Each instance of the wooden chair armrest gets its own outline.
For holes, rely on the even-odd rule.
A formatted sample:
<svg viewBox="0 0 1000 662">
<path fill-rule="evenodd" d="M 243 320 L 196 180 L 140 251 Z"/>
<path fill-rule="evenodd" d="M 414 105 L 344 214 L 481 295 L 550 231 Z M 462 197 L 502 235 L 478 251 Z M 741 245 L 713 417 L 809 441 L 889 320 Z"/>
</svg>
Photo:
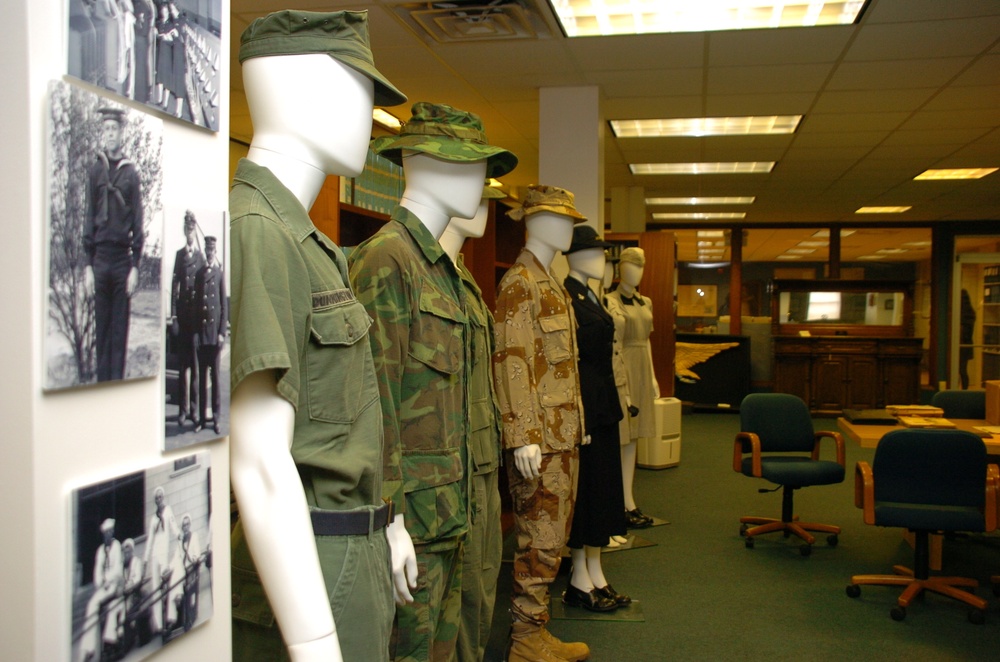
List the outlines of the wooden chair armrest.
<svg viewBox="0 0 1000 662">
<path fill-rule="evenodd" d="M 1000 510 L 1000 468 L 994 464 L 989 464 L 987 467 L 987 473 L 985 507 L 985 520 L 986 532 L 990 532 L 996 530 L 1000 525 L 1000 521 L 998 521 L 998 510 Z"/>
<path fill-rule="evenodd" d="M 819 431 L 815 433 L 815 442 L 812 454 L 812 460 L 820 460 L 820 442 L 825 437 L 833 439 L 836 446 L 836 462 L 842 466 L 845 466 L 846 459 L 845 452 L 845 444 L 842 436 L 839 432 L 833 431 Z"/>
<path fill-rule="evenodd" d="M 855 506 L 863 509 L 863 519 L 866 524 L 872 525 L 875 523 L 874 508 L 874 477 L 870 466 L 867 462 L 861 461 L 856 464 L 855 477 Z"/>
<path fill-rule="evenodd" d="M 743 432 L 739 432 L 736 436 L 734 443 L 733 464 L 734 471 L 742 474 L 743 443 L 750 443 L 752 457 L 752 472 L 754 476 L 760 477 L 762 472 L 761 463 L 761 453 L 759 437 L 755 433 Z"/>
</svg>

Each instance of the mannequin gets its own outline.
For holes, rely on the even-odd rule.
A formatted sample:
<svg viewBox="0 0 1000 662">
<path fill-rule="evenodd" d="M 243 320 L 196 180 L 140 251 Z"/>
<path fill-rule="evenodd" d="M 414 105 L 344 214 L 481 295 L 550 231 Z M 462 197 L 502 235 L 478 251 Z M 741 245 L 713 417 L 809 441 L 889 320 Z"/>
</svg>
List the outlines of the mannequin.
<svg viewBox="0 0 1000 662">
<path fill-rule="evenodd" d="M 374 323 L 371 340 L 377 373 L 386 446 L 384 495 L 392 498 L 405 522 L 423 579 L 411 592 L 412 604 L 399 604 L 394 625 L 395 659 L 448 659 L 454 656 L 461 603 L 463 540 L 469 529 L 469 456 L 467 442 L 469 323 L 463 307 L 462 284 L 458 271 L 438 241 L 452 217 L 471 218 L 476 214 L 492 156 L 504 150 L 486 145 L 479 117 L 447 106 L 418 102 L 400 135 L 376 142 L 375 151 L 402 164 L 406 184 L 403 195 L 389 222 L 351 254 L 351 280 Z M 481 141 L 452 137 L 467 134 L 456 127 L 477 131 Z"/>
<path fill-rule="evenodd" d="M 472 467 L 471 510 L 473 514 L 463 550 L 461 619 L 456 650 L 458 662 L 480 662 L 484 657 L 491 630 L 502 551 L 501 503 L 499 488 L 500 450 L 500 416 L 496 404 L 491 363 L 493 348 L 493 316 L 482 297 L 481 290 L 465 265 L 460 251 L 468 238 L 480 238 L 484 234 L 490 211 L 490 199 L 504 197 L 503 193 L 487 186 L 483 190 L 483 199 L 473 219 L 454 217 L 438 241 L 455 265 L 463 282 L 465 311 L 469 319 L 471 344 L 468 390 L 469 410 L 469 430 L 468 445 Z"/>
<path fill-rule="evenodd" d="M 627 370 L 624 360 L 624 351 L 623 342 L 627 318 L 618 299 L 607 295 L 613 285 L 616 265 L 618 261 L 617 257 L 612 257 L 606 254 L 607 257 L 602 285 L 602 301 L 613 320 L 615 329 L 613 347 L 612 367 L 619 398 L 619 403 L 624 415 L 619 424 L 619 437 L 622 448 L 632 443 L 630 426 L 632 418 L 637 415 L 639 409 L 630 402 Z M 628 542 L 627 535 L 612 535 L 607 547 L 612 548 L 618 547 Z M 616 464 L 621 468 L 623 459 L 621 456 Z"/>
<path fill-rule="evenodd" d="M 585 643 L 560 641 L 545 628 L 549 620 L 549 587 L 558 572 L 562 549 L 568 537 L 578 472 L 578 445 L 583 442 L 584 425 L 576 351 L 576 323 L 567 293 L 549 271 L 556 252 L 570 248 L 574 224 L 586 220 L 574 207 L 572 193 L 556 187 L 535 185 L 526 189 L 521 207 L 509 212 L 514 220 L 526 219 L 526 247 L 502 279 L 497 294 L 496 350 L 493 359 L 497 396 L 503 423 L 503 441 L 515 520 L 516 538 L 509 661 L 584 660 L 590 653 Z"/>
<path fill-rule="evenodd" d="M 388 519 L 389 508 L 377 504 L 380 445 L 378 419 L 360 409 L 346 427 L 313 419 L 314 408 L 326 413 L 343 392 L 378 399 L 368 343 L 357 342 L 345 348 L 309 347 L 304 351 L 331 367 L 356 366 L 356 374 L 327 393 L 299 378 L 298 350 L 282 344 L 283 333 L 265 313 L 290 304 L 289 319 L 318 321 L 320 314 L 311 285 L 321 270 L 324 284 L 339 284 L 336 302 L 324 309 L 354 320 L 365 314 L 344 281 L 346 263 L 340 250 L 314 228 L 306 215 L 328 173 L 354 177 L 363 168 L 374 100 L 396 104 L 405 98 L 373 68 L 363 71 L 323 53 L 312 52 L 323 25 L 335 21 L 353 36 L 340 36 L 368 54 L 366 16 L 363 12 L 283 12 L 256 20 L 242 36 L 240 58 L 255 134 L 247 157 L 237 169 L 230 201 L 233 231 L 233 389 L 231 405 L 231 477 L 241 514 L 233 539 L 234 654 L 241 659 L 341 660 L 343 655 L 385 659 L 391 618 L 392 579 L 386 573 L 389 551 L 385 536 L 373 521 Z M 316 514 L 343 524 L 352 513 L 367 519 L 366 530 L 315 536 Z M 255 36 L 285 32 L 293 14 L 301 31 L 284 36 L 292 54 L 271 54 Z M 371 591 L 346 589 L 347 595 L 335 595 L 343 562 L 352 564 Z M 259 577 L 288 651 L 276 639 L 276 628 L 259 626 L 267 605 L 250 604 L 262 594 L 252 587 Z M 339 439 L 337 456 L 316 452 L 311 434 Z M 357 556 L 341 551 L 350 535 L 361 536 L 371 544 Z M 330 478 L 330 470 L 346 461 L 355 482 Z M 256 628 L 242 620 L 240 606 L 252 611 Z M 335 627 L 333 607 L 343 614 L 343 628 Z M 352 617 L 352 611 L 366 612 L 363 619 Z M 303 231 L 292 240 L 292 228 Z M 292 314 L 298 304 L 303 314 Z"/>
<path fill-rule="evenodd" d="M 580 448 L 580 474 L 572 525 L 568 544 L 573 562 L 569 586 L 563 596 L 565 604 L 594 611 L 609 611 L 632 603 L 630 598 L 615 591 L 605 577 L 601 562 L 601 548 L 607 545 L 612 535 L 626 534 L 620 462 L 619 422 L 623 417 L 613 367 L 615 323 L 590 287 L 589 281 L 603 278 L 605 270 L 605 248 L 611 245 L 600 240 L 592 226 L 580 225 L 574 229 L 573 242 L 566 254 L 570 270 L 565 285 L 570 294 L 579 329 L 577 334 L 579 369 L 586 425 L 592 443 Z"/>
<path fill-rule="evenodd" d="M 630 403 L 639 409 L 637 416 L 631 419 L 630 442 L 622 445 L 621 451 L 624 495 L 628 526 L 632 528 L 643 528 L 653 525 L 653 520 L 641 512 L 636 505 L 633 492 L 637 443 L 639 437 L 654 438 L 656 434 L 654 402 L 659 396 L 659 388 L 653 368 L 651 348 L 648 338 L 652 328 L 652 305 L 650 299 L 639 294 L 637 288 L 643 276 L 645 258 L 642 249 L 631 247 L 622 252 L 620 267 L 620 283 L 618 289 L 609 295 L 625 314 L 627 321 L 624 339 L 624 358 L 628 374 Z"/>
</svg>

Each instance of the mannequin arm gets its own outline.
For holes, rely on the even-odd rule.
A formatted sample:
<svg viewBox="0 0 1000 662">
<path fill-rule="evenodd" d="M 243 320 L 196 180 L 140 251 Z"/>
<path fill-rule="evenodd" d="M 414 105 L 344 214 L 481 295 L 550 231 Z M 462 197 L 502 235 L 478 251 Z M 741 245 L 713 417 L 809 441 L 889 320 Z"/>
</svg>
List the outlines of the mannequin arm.
<svg viewBox="0 0 1000 662">
<path fill-rule="evenodd" d="M 535 479 L 539 477 L 542 452 L 539 445 L 535 444 L 529 444 L 515 449 L 513 453 L 515 463 L 515 467 L 522 476 L 529 479 Z"/>
<path fill-rule="evenodd" d="M 390 548 L 392 564 L 394 598 L 398 606 L 414 602 L 411 591 L 417 588 L 417 566 L 414 546 L 411 538 L 405 528 L 404 515 L 400 513 L 395 515 L 393 521 L 389 523 L 386 533 Z"/>
<path fill-rule="evenodd" d="M 296 661 L 341 660 L 341 653 L 317 552 L 306 500 L 296 468 L 289 452 L 294 424 L 294 409 L 288 401 L 278 395 L 272 372 L 257 372 L 245 378 L 231 395 L 231 477 L 246 535 L 258 572 L 282 631 L 291 658 Z"/>
<path fill-rule="evenodd" d="M 653 362 L 651 344 L 647 344 L 650 368 L 650 372 L 652 379 L 654 391 L 654 399 L 659 399 L 661 392 L 656 376 L 655 369 L 655 365 Z"/>
</svg>

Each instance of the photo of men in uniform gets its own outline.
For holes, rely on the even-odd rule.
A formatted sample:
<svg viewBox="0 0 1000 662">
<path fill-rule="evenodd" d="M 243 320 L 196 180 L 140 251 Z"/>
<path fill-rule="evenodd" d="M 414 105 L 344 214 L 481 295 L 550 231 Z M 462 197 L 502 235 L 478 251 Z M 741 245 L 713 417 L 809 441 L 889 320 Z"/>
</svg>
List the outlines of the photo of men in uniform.
<svg viewBox="0 0 1000 662">
<path fill-rule="evenodd" d="M 229 372 L 228 221 L 225 211 L 167 205 L 164 252 L 173 259 L 163 264 L 163 281 L 170 284 L 165 291 L 164 309 L 169 311 L 165 326 L 166 367 L 165 390 L 165 451 L 218 438 L 228 434 L 229 406 Z"/>
<path fill-rule="evenodd" d="M 206 452 L 184 457 L 146 469 L 75 489 L 72 494 L 72 624 L 69 659 L 75 662 L 99 662 L 103 660 L 140 660 L 154 653 L 168 643 L 209 619 L 213 614 L 211 555 L 211 485 L 210 454 Z"/>
<path fill-rule="evenodd" d="M 219 94 L 222 17 L 220 0 L 68 0 L 68 38 L 67 71 L 69 75 L 159 110 L 169 115 L 217 131 L 219 127 Z"/>
<path fill-rule="evenodd" d="M 58 389 L 99 382 L 109 382 L 155 376 L 159 369 L 161 337 L 157 323 L 161 316 L 160 277 L 162 218 L 162 122 L 146 114 L 117 105 L 97 95 L 62 81 L 51 85 L 48 167 L 49 205 L 48 265 L 49 269 L 46 345 L 46 389 Z"/>
</svg>

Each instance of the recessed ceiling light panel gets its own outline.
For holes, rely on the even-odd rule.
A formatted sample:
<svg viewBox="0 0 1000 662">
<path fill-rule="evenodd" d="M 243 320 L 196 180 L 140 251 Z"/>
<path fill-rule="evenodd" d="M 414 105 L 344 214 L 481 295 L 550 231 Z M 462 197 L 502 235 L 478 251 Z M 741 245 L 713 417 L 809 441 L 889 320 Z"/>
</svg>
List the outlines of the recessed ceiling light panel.
<svg viewBox="0 0 1000 662">
<path fill-rule="evenodd" d="M 997 167 L 991 168 L 967 168 L 945 169 L 929 169 L 914 178 L 916 180 L 926 181 L 927 180 L 950 180 L 973 179 L 979 179 L 997 171 Z"/>
<path fill-rule="evenodd" d="M 652 137 L 694 137 L 736 135 L 778 135 L 795 133 L 803 115 L 785 115 L 783 116 L 755 116 L 655 119 L 611 120 L 610 125 L 615 136 L 619 138 Z"/>
<path fill-rule="evenodd" d="M 641 163 L 628 165 L 633 175 L 699 175 L 722 174 L 745 174 L 770 173 L 776 162 L 770 162 L 712 162 L 690 163 Z"/>
<path fill-rule="evenodd" d="M 731 196 L 727 197 L 653 197 L 644 199 L 647 206 L 680 206 L 713 205 L 734 205 L 751 204 L 755 201 L 755 196 Z"/>
</svg>

